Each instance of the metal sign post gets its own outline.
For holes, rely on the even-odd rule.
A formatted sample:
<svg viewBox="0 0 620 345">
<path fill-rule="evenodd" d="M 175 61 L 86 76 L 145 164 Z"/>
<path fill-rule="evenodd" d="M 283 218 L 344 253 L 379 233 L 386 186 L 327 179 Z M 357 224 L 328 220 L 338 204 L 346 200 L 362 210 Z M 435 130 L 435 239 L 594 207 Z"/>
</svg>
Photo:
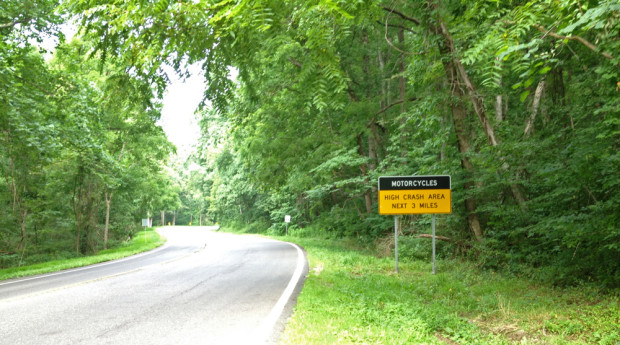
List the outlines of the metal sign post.
<svg viewBox="0 0 620 345">
<path fill-rule="evenodd" d="M 433 275 L 436 274 L 435 256 L 436 252 L 435 241 L 436 241 L 435 234 L 435 214 L 433 214 L 432 217 L 432 273 Z"/>
<path fill-rule="evenodd" d="M 394 217 L 395 238 L 395 272 L 398 273 L 399 273 L 398 261 L 398 217 L 396 214 Z"/>
</svg>

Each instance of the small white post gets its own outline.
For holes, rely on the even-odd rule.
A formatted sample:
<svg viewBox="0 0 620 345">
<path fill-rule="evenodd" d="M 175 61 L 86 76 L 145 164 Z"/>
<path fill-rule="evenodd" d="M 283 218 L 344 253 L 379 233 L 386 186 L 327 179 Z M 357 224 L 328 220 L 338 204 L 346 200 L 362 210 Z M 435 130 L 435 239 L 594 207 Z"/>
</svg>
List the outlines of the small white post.
<svg viewBox="0 0 620 345">
<path fill-rule="evenodd" d="M 288 223 L 290 223 L 291 217 L 290 215 L 285 215 L 286 230 L 285 235 L 286 236 L 288 236 Z"/>
<path fill-rule="evenodd" d="M 152 226 L 151 224 L 151 220 L 148 218 L 144 218 L 146 219 L 142 219 L 142 224 L 144 228 L 144 235 L 145 243 L 147 243 L 146 230 L 147 227 Z"/>
</svg>

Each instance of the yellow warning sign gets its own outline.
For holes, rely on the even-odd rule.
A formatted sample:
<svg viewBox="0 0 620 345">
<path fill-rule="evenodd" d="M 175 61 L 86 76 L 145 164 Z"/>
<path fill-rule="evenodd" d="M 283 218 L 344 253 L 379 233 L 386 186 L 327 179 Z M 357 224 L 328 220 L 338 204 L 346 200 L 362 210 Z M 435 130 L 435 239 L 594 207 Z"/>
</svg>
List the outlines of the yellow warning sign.
<svg viewBox="0 0 620 345">
<path fill-rule="evenodd" d="M 451 194 L 451 185 L 450 176 L 415 176 L 379 177 L 379 184 L 378 198 L 379 204 L 379 214 L 386 215 L 425 214 L 446 214 L 451 213 L 452 209 Z"/>
<path fill-rule="evenodd" d="M 419 214 L 444 213 L 451 213 L 451 190 L 447 189 L 440 190 L 379 190 L 379 214 L 386 215 Z"/>
</svg>

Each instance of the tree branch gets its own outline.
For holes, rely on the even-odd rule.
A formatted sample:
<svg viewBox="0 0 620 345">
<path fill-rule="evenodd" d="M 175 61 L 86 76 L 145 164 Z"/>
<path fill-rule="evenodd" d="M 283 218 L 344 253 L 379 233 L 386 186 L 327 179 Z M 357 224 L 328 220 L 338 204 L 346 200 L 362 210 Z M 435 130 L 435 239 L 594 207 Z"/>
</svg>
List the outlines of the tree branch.
<svg viewBox="0 0 620 345">
<path fill-rule="evenodd" d="M 408 21 L 412 22 L 417 25 L 420 25 L 420 21 L 412 17 L 406 15 L 400 12 L 386 6 L 382 6 L 383 9 L 388 12 L 393 13 Z"/>
<path fill-rule="evenodd" d="M 361 101 L 360 100 L 360 99 L 355 92 L 350 86 L 347 90 L 348 93 L 352 101 L 357 102 Z"/>
<path fill-rule="evenodd" d="M 302 67 L 303 69 L 303 67 L 302 63 L 299 62 L 291 57 L 290 59 L 289 57 L 289 61 L 295 66 L 301 69 Z"/>
<path fill-rule="evenodd" d="M 0 24 L 0 29 L 9 28 L 9 27 L 13 27 L 19 24 L 24 24 L 30 22 L 31 18 L 26 16 L 26 17 L 21 18 L 20 20 L 16 20 L 6 23 Z"/>
<path fill-rule="evenodd" d="M 411 33 L 415 34 L 415 30 L 414 32 L 413 30 L 400 25 L 393 24 L 389 24 L 388 22 L 387 26 L 390 27 L 401 29 L 405 30 Z M 385 24 L 381 22 L 379 22 L 381 21 L 377 21 L 375 22 L 383 26 Z"/>
<path fill-rule="evenodd" d="M 14 22 L 10 22 L 8 23 L 0 24 L 0 29 L 2 29 L 14 26 L 18 23 Z"/>
<path fill-rule="evenodd" d="M 447 237 L 441 236 L 435 236 L 436 239 L 439 240 L 450 242 L 452 241 L 452 239 Z M 428 234 L 420 234 L 413 237 L 417 238 L 432 238 L 432 235 Z"/>
<path fill-rule="evenodd" d="M 388 26 L 390 26 L 389 21 L 389 14 L 388 14 L 385 19 L 385 28 L 384 37 L 387 43 L 393 48 L 403 54 L 410 55 L 420 55 L 423 53 L 418 54 L 410 53 L 403 50 L 395 46 L 388 37 Z M 386 6 L 383 8 L 387 10 Z M 403 30 L 405 28 L 399 27 Z"/>
<path fill-rule="evenodd" d="M 579 36 L 564 36 L 550 30 L 548 30 L 541 25 L 536 24 L 535 27 L 540 31 L 545 34 L 558 39 L 565 40 L 570 40 L 577 41 L 585 46 L 591 50 L 595 52 L 599 52 L 607 59 L 613 59 L 613 57 L 610 53 L 604 52 L 599 51 L 598 47 L 585 39 Z"/>
<path fill-rule="evenodd" d="M 399 104 L 403 103 L 407 101 L 414 101 L 418 99 L 415 97 L 413 97 L 407 100 L 400 100 L 396 101 L 391 104 L 387 106 L 386 106 L 374 114 L 377 115 L 378 115 L 385 112 L 391 108 L 392 107 Z"/>
</svg>

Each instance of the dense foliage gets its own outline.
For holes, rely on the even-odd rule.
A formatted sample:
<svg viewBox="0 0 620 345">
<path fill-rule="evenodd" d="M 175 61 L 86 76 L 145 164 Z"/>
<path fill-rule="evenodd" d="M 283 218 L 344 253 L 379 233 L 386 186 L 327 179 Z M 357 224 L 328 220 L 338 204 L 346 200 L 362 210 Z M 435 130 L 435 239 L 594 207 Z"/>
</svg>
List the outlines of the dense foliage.
<svg viewBox="0 0 620 345">
<path fill-rule="evenodd" d="M 292 230 L 376 240 L 391 231 L 392 219 L 377 214 L 377 176 L 447 174 L 452 175 L 454 214 L 439 218 L 439 233 L 449 239 L 452 253 L 463 253 L 486 267 L 503 268 L 560 284 L 592 280 L 608 286 L 620 285 L 620 175 L 619 137 L 620 113 L 620 3 L 615 0 L 468 1 L 454 0 L 377 1 L 319 0 L 314 1 L 66 0 L 62 7 L 80 16 L 85 38 L 106 66 L 112 56 L 119 64 L 131 66 L 132 77 L 161 87 L 166 78 L 161 67 L 168 63 L 182 73 L 186 63 L 201 62 L 208 82 L 202 122 L 204 137 L 194 160 L 202 169 L 185 169 L 181 202 L 195 218 L 206 214 L 211 220 L 259 224 L 279 233 L 284 230 L 283 215 L 293 215 Z M 74 160 L 61 168 L 72 167 L 82 186 L 96 186 L 105 193 L 117 177 L 99 178 L 100 169 L 75 152 L 91 147 L 60 142 L 51 150 Z M 428 230 L 428 217 L 403 217 L 402 228 L 409 244 L 428 240 L 414 237 Z M 44 163 L 39 152 L 24 151 L 21 169 L 28 172 Z M 106 152 L 110 165 L 118 156 L 122 141 L 109 139 Z M 21 183 L 26 184 L 49 175 L 25 174 Z M 9 157 L 15 148 L 6 143 L 2 157 Z M 91 104 L 88 109 L 107 109 L 105 104 Z M 11 218 L 19 225 L 19 210 Z"/>
<path fill-rule="evenodd" d="M 55 12 L 57 2 L 42 0 L 32 1 L 10 0 L 0 4 L 0 169 L 0 268 L 51 259 L 76 256 L 91 253 L 128 239 L 140 228 L 140 219 L 161 208 L 160 197 L 170 180 L 161 167 L 173 148 L 160 128 L 155 126 L 160 106 L 152 102 L 153 92 L 149 80 L 138 76 L 112 58 L 102 62 L 88 57 L 95 52 L 91 45 L 76 39 L 66 44 L 55 26 L 63 19 Z M 59 37 L 61 42 L 52 55 L 39 48 L 44 39 L 50 40 Z"/>
<path fill-rule="evenodd" d="M 462 2 L 454 1 L 331 2 L 291 3 L 269 1 L 230 4 L 215 10 L 209 21 L 218 37 L 219 58 L 240 69 L 237 89 L 222 88 L 210 94 L 219 112 L 205 112 L 205 133 L 212 127 L 208 122 L 223 118 L 228 122 L 226 145 L 220 145 L 219 155 L 201 162 L 215 172 L 209 192 L 213 201 L 209 209 L 230 220 L 257 221 L 269 224 L 272 230 L 283 231 L 283 215 L 292 214 L 296 226 L 335 235 L 377 238 L 390 231 L 392 220 L 377 215 L 376 180 L 379 175 L 450 174 L 453 178 L 454 214 L 440 219 L 441 234 L 451 238 L 453 250 L 466 253 L 487 267 L 503 268 L 561 284 L 595 280 L 612 287 L 620 283 L 619 172 L 619 122 L 620 4 L 615 1 Z M 404 232 L 412 237 L 428 231 L 428 217 L 405 217 Z M 405 239 L 410 248 L 422 248 L 417 243 L 426 239 Z M 214 71 L 207 70 L 211 78 L 223 78 Z M 235 92 L 223 102 L 220 95 Z"/>
</svg>

